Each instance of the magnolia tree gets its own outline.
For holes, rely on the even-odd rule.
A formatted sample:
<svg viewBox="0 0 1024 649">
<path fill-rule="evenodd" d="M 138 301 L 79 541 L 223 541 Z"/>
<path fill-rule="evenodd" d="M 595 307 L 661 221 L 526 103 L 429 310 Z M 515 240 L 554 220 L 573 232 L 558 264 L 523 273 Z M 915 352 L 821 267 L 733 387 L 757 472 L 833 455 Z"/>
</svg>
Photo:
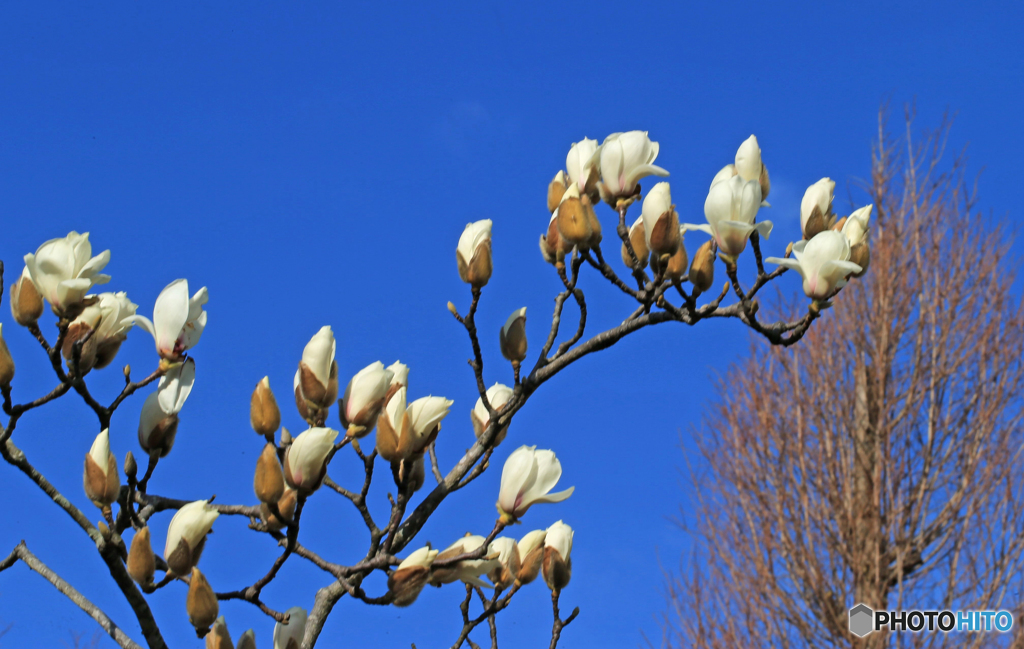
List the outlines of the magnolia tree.
<svg viewBox="0 0 1024 649">
<path fill-rule="evenodd" d="M 251 424 L 264 445 L 254 469 L 254 503 L 189 502 L 159 493 L 157 466 L 178 461 L 171 451 L 195 377 L 194 351 L 207 324 L 205 287 L 192 293 L 185 278 L 170 283 L 156 298 L 151 319 L 136 313 L 137 307 L 124 293 L 92 293 L 112 278 L 100 273 L 111 257 L 108 250 L 94 257 L 87 233 L 48 241 L 23 259 L 26 266 L 8 294 L 14 320 L 37 340 L 58 382 L 49 394 L 16 399 L 15 363 L 0 338 L 0 384 L 7 421 L 0 435 L 0 453 L 71 517 L 96 549 L 136 617 L 142 640 L 153 649 L 167 647 L 146 596 L 162 588 L 180 589 L 184 612 L 208 648 L 311 649 L 317 642 L 329 614 L 342 597 L 369 605 L 411 606 L 426 586 L 465 588 L 460 629 L 453 615 L 453 647 L 477 646 L 469 635 L 485 623 L 492 647 L 497 645 L 497 617 L 523 588 L 538 580 L 552 592 L 551 648 L 579 610 L 561 618 L 560 598 L 572 577 L 573 528 L 562 521 L 516 538 L 501 535 L 511 523 L 530 523 L 530 507 L 569 499 L 573 488 L 553 492 L 562 472 L 555 452 L 530 445 L 499 449 L 517 412 L 544 383 L 579 359 L 648 326 L 672 321 L 692 325 L 714 318 L 735 318 L 777 346 L 797 342 L 847 281 L 866 272 L 869 206 L 839 220 L 832 210 L 833 182 L 826 178 L 808 188 L 799 214 L 804 239 L 786 247 L 783 256 L 762 259 L 761 239 L 769 236 L 773 224 L 755 219 L 770 193 L 769 177 L 754 135 L 741 144 L 733 162 L 714 175 L 704 207 L 706 224 L 681 224 L 666 181 L 655 184 L 643 198 L 638 180 L 669 173 L 654 164 L 660 147 L 643 132 L 635 131 L 574 143 L 546 195 L 551 218 L 539 241 L 543 260 L 551 264 L 565 289 L 556 295 L 549 333 L 529 366 L 525 308 L 514 311 L 504 324 L 487 324 L 510 366 L 508 384 L 485 385 L 476 309 L 493 271 L 491 220 L 467 224 L 456 246 L 457 271 L 471 294 L 465 312 L 452 303 L 447 306 L 470 340 L 472 370 L 480 397 L 468 413 L 476 443 L 447 471 L 438 465 L 435 444 L 463 444 L 463 435 L 439 434 L 454 402 L 441 396 L 411 397 L 424 391 L 409 380 L 409 368 L 399 362 L 358 368 L 338 367 L 333 329 L 324 325 L 306 345 L 291 383 L 294 405 L 309 429 L 294 435 L 281 426 L 281 412 L 268 378 L 258 381 L 251 398 Z M 22 417 L 73 392 L 95 412 L 97 436 L 84 452 L 83 494 L 61 494 L 26 455 L 15 445 L 14 436 Z M 495 524 L 439 550 L 417 542 L 417 534 L 450 494 L 468 486 L 487 469 L 496 450 L 503 461 Z M 326 488 L 350 501 L 366 525 L 365 557 L 353 565 L 335 564 L 300 542 L 304 504 Z M 253 572 L 253 583 L 229 588 L 208 579 L 199 565 L 205 538 L 224 515 L 283 548 L 271 566 Z M 154 370 L 135 381 L 125 365 L 123 389 L 111 398 L 92 394 L 88 374 L 111 366 L 122 343 L 136 325 L 155 338 Z M 619 326 L 586 337 L 587 305 L 579 282 L 586 267 L 637 302 Z M 810 306 L 793 320 L 761 322 L 756 299 L 764 285 L 792 269 L 801 275 Z M 0 571 L 22 560 L 95 619 L 122 648 L 140 647 L 127 631 L 46 566 L 23 542 L 0 565 Z M 287 601 L 264 601 L 262 593 L 289 559 L 307 561 L 324 572 L 326 584 L 306 594 L 289 593 Z M 267 629 L 245 631 L 234 644 L 217 602 L 242 599 L 267 614 Z M 594 208 L 603 200 L 614 212 L 624 275 L 609 265 L 602 250 L 602 225 Z M 137 449 L 126 434 L 127 422 L 112 422 L 120 404 L 148 388 L 138 425 Z M 340 485 L 327 474 L 340 454 L 362 465 L 363 484 Z M 375 520 L 367 504 L 376 477 L 374 496 L 391 501 L 388 520 Z M 565 305 L 571 299 L 578 307 L 578 322 L 567 337 L 559 335 Z M 736 267 L 748 244 L 753 256 L 753 280 L 743 287 Z M 361 583 L 376 570 L 387 575 L 387 590 L 366 593 Z M 56 320 L 56 338 L 48 338 L 39 327 L 46 302 Z M 689 231 L 709 234 L 690 258 L 683 238 Z M 728 281 L 708 298 L 719 259 Z M 630 223 L 626 213 L 642 198 L 640 216 Z M 94 524 L 86 499 L 98 509 L 103 521 Z"/>
</svg>

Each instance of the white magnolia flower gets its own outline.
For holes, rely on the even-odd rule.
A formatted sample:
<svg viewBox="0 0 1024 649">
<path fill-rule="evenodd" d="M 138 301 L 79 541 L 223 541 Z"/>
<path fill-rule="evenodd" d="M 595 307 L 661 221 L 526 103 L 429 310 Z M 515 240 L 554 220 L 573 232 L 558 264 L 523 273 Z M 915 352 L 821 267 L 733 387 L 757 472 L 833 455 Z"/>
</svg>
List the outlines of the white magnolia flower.
<svg viewBox="0 0 1024 649">
<path fill-rule="evenodd" d="M 284 474 L 289 486 L 308 494 L 316 490 L 322 482 L 326 471 L 326 459 L 332 449 L 339 432 L 330 428 L 314 427 L 298 435 L 285 452 L 284 465 Z"/>
<path fill-rule="evenodd" d="M 179 575 L 187 574 L 198 562 L 206 536 L 220 513 L 207 501 L 194 501 L 181 507 L 171 520 L 168 528 L 164 554 L 164 558 L 173 573 Z"/>
<path fill-rule="evenodd" d="M 585 138 L 581 141 L 573 143 L 567 155 L 566 162 L 566 169 L 570 182 L 575 183 L 580 194 L 592 192 L 598 176 L 596 153 L 599 148 L 597 140 Z"/>
<path fill-rule="evenodd" d="M 428 396 L 418 399 L 407 405 L 407 388 L 403 386 L 389 399 L 378 422 L 377 447 L 381 457 L 391 462 L 395 462 L 407 459 L 418 453 L 422 452 L 435 437 L 440 428 L 440 422 L 446 417 L 453 402 L 443 397 Z"/>
<path fill-rule="evenodd" d="M 431 435 L 435 429 L 439 427 L 440 423 L 447 415 L 453 402 L 443 397 L 427 396 L 413 401 L 408 408 L 411 430 L 415 437 L 421 439 Z"/>
<path fill-rule="evenodd" d="M 415 551 L 402 561 L 398 567 L 388 578 L 388 585 L 392 600 L 392 604 L 399 607 L 409 606 L 415 601 L 430 577 L 430 567 L 439 553 L 428 546 Z"/>
<path fill-rule="evenodd" d="M 635 192 L 637 183 L 641 178 L 652 175 L 659 176 L 669 176 L 668 171 L 653 164 L 659 152 L 658 142 L 651 142 L 646 131 L 631 131 L 624 133 L 616 133 L 608 136 L 602 144 L 597 154 L 599 162 L 599 172 L 602 180 L 601 191 L 605 200 L 631 196 Z"/>
<path fill-rule="evenodd" d="M 362 369 L 350 380 L 342 399 L 340 414 L 343 425 L 351 431 L 354 426 L 356 436 L 361 436 L 373 428 L 395 375 L 378 361 Z"/>
<path fill-rule="evenodd" d="M 502 473 L 500 491 L 497 506 L 504 519 L 514 520 L 523 516 L 530 506 L 540 503 L 556 503 L 566 499 L 574 492 L 574 487 L 552 494 L 548 493 L 557 483 L 561 475 L 561 465 L 552 450 L 536 450 L 535 446 L 522 446 L 515 450 L 505 462 Z"/>
<path fill-rule="evenodd" d="M 649 191 L 642 204 L 642 213 L 645 241 L 648 249 L 658 255 L 671 254 L 677 250 L 680 242 L 678 216 L 673 208 L 670 191 L 670 184 L 666 182 L 659 182 Z"/>
<path fill-rule="evenodd" d="M 832 226 L 833 220 L 830 216 L 832 203 L 834 195 L 835 182 L 826 176 L 808 187 L 801 201 L 800 213 L 801 217 L 801 229 L 806 238 Z M 812 232 L 808 230 L 808 221 L 812 221 Z M 822 219 L 820 223 L 814 223 L 818 218 Z"/>
<path fill-rule="evenodd" d="M 751 233 L 756 231 L 767 239 L 773 227 L 771 221 L 754 222 L 761 200 L 761 189 L 758 181 L 745 181 L 739 174 L 720 181 L 712 185 L 705 203 L 705 214 L 708 225 L 686 225 L 684 229 L 694 229 L 703 231 L 712 235 L 717 243 L 720 253 L 734 257 L 740 254 L 744 249 Z"/>
<path fill-rule="evenodd" d="M 761 151 L 755 136 L 751 135 L 748 139 L 743 142 L 738 149 L 735 158 L 735 167 L 738 174 L 744 181 L 759 180 L 762 169 Z"/>
<path fill-rule="evenodd" d="M 304 348 L 301 360 L 293 382 L 297 404 L 304 419 L 310 419 L 308 409 L 310 404 L 318 408 L 329 408 L 337 397 L 337 365 L 335 360 L 336 348 L 336 341 L 330 326 L 323 326 L 310 340 Z"/>
<path fill-rule="evenodd" d="M 571 554 L 573 538 L 573 529 L 559 520 L 548 528 L 544 543 L 546 556 L 543 567 L 545 581 L 552 590 L 559 590 L 567 585 L 571 577 Z"/>
<path fill-rule="evenodd" d="M 275 625 L 273 636 L 273 649 L 300 649 L 307 620 L 307 614 L 306 610 L 299 607 L 292 607 L 285 612 L 290 616 L 288 622 L 283 624 L 279 622 Z"/>
<path fill-rule="evenodd" d="M 110 450 L 108 429 L 104 429 L 96 437 L 86 457 L 84 474 L 84 489 L 90 500 L 98 507 L 107 507 L 117 500 L 119 494 L 120 486 L 116 459 Z"/>
<path fill-rule="evenodd" d="M 125 321 L 136 323 L 154 337 L 158 353 L 161 357 L 171 362 L 180 361 L 186 351 L 197 344 L 207 323 L 207 314 L 202 307 L 208 300 L 207 287 L 201 287 L 190 299 L 187 279 L 179 279 L 169 284 L 162 290 L 155 303 L 153 321 L 141 315 L 130 315 Z"/>
<path fill-rule="evenodd" d="M 431 581 L 436 584 L 446 584 L 459 580 L 471 585 L 487 588 L 494 588 L 479 577 L 500 566 L 496 553 L 478 559 L 468 559 L 460 561 L 454 565 L 442 568 L 435 568 L 431 576 Z M 486 540 L 483 536 L 472 535 L 463 537 L 438 554 L 434 561 L 446 560 L 464 554 L 472 552 L 480 548 Z"/>
<path fill-rule="evenodd" d="M 545 550 L 544 546 L 547 530 L 535 530 L 525 535 L 517 544 L 520 555 L 520 569 L 516 578 L 525 586 L 535 580 L 541 569 L 543 562 Z"/>
<path fill-rule="evenodd" d="M 399 361 L 397 361 L 385 368 L 393 375 L 389 386 L 408 386 L 408 381 L 409 367 Z"/>
<path fill-rule="evenodd" d="M 488 553 L 492 556 L 497 555 L 498 565 L 489 572 L 488 576 L 496 587 L 509 588 L 517 578 L 521 565 L 521 555 L 515 540 L 508 537 L 499 537 L 488 546 Z"/>
<path fill-rule="evenodd" d="M 194 385 L 195 373 L 195 364 L 193 359 L 189 359 L 168 369 L 161 378 L 156 392 L 150 394 L 143 404 L 138 432 L 140 445 L 148 452 L 159 452 L 160 457 L 165 457 L 172 448 L 178 424 L 178 414 L 183 407 Z"/>
<path fill-rule="evenodd" d="M 524 558 L 536 549 L 544 547 L 547 530 L 534 530 L 525 535 L 517 544 L 521 554 Z"/>
<path fill-rule="evenodd" d="M 431 549 L 429 545 L 413 552 L 398 565 L 398 571 L 404 568 L 417 567 L 425 567 L 429 568 L 440 551 Z"/>
<path fill-rule="evenodd" d="M 792 250 L 795 259 L 768 258 L 764 261 L 796 270 L 803 277 L 803 290 L 808 297 L 817 300 L 827 299 L 834 291 L 845 286 L 848 275 L 862 271 L 861 266 L 849 261 L 851 253 L 849 242 L 843 233 L 830 230 L 826 230 L 814 236 L 810 241 L 802 240 L 794 244 Z"/>
<path fill-rule="evenodd" d="M 487 284 L 492 272 L 491 247 L 491 236 L 492 220 L 486 219 L 467 224 L 457 244 L 457 261 L 460 278 L 465 282 L 477 287 L 481 287 Z"/>
<path fill-rule="evenodd" d="M 852 247 L 867 240 L 869 229 L 869 223 L 873 205 L 868 205 L 854 211 L 847 219 L 842 229 L 842 233 L 846 236 L 850 246 Z"/>
<path fill-rule="evenodd" d="M 513 396 L 513 389 L 500 383 L 496 383 L 486 390 L 486 394 L 488 401 L 493 409 L 498 410 L 508 402 Z M 485 406 L 482 397 L 478 399 L 471 413 L 471 421 L 476 437 L 480 436 L 488 426 L 490 420 L 488 411 Z M 503 439 L 507 428 L 507 426 L 495 436 L 498 444 Z"/>
<path fill-rule="evenodd" d="M 108 283 L 111 277 L 99 273 L 110 260 L 110 251 L 106 250 L 93 258 L 91 244 L 88 239 L 89 233 L 80 234 L 72 231 L 64 238 L 50 240 L 41 245 L 34 254 L 27 254 L 24 259 L 29 274 L 40 295 L 51 304 L 52 309 L 61 316 L 68 307 L 81 303 L 93 285 Z"/>
</svg>

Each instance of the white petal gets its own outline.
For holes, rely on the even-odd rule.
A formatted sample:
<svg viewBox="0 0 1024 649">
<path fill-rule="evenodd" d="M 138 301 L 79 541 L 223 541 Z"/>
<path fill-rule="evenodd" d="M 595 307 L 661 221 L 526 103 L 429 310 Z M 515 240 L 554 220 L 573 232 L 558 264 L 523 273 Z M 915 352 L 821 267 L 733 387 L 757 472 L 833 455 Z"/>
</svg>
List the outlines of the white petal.
<svg viewBox="0 0 1024 649">
<path fill-rule="evenodd" d="M 168 285 L 162 290 L 155 303 L 153 320 L 158 351 L 163 355 L 169 356 L 174 353 L 178 337 L 187 319 L 189 311 L 189 300 L 187 279 L 178 279 Z"/>
</svg>

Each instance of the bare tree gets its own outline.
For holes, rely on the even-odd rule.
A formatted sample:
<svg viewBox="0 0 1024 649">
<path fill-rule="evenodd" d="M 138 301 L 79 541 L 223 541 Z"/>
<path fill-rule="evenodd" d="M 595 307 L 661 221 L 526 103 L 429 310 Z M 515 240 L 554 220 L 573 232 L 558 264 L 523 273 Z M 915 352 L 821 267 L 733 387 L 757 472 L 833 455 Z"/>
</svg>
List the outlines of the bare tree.
<svg viewBox="0 0 1024 649">
<path fill-rule="evenodd" d="M 695 433 L 703 471 L 694 484 L 694 561 L 668 580 L 669 609 L 665 626 L 665 645 L 716 649 L 758 647 L 958 647 L 1003 646 L 1020 642 L 1019 621 L 1011 636 L 994 633 L 871 633 L 861 640 L 848 632 L 848 609 L 858 602 L 876 609 L 1011 610 L 1019 620 L 1024 569 L 1024 499 L 1021 464 L 1024 375 L 1024 312 L 1013 288 L 1015 263 L 1010 254 L 1010 233 L 1004 220 L 993 223 L 977 214 L 962 155 L 944 162 L 949 122 L 918 139 L 913 138 L 909 113 L 904 137 L 890 138 L 882 113 L 869 190 L 878 217 L 871 244 L 871 272 L 797 348 L 767 350 L 755 345 L 753 360 L 734 367 L 720 380 L 720 398 Z"/>
<path fill-rule="evenodd" d="M 443 553 L 424 546 L 400 558 L 447 496 L 469 485 L 484 472 L 513 418 L 537 389 L 576 361 L 649 326 L 672 322 L 690 325 L 717 318 L 735 318 L 776 346 L 799 342 L 841 285 L 819 285 L 819 299 L 792 319 L 769 322 L 758 318 L 758 292 L 788 269 L 765 270 L 758 233 L 768 233 L 771 223 L 755 223 L 755 215 L 770 186 L 756 137 L 743 142 L 733 164 L 719 171 L 705 210 L 709 223 L 696 227 L 715 235 L 689 259 L 667 183 L 655 185 L 642 202 L 643 217 L 627 228 L 626 211 L 641 198 L 639 178 L 668 173 L 652 164 L 659 149 L 642 131 L 611 135 L 600 149 L 592 139 L 573 145 L 566 165 L 550 185 L 540 252 L 558 276 L 553 315 L 534 362 L 528 366 L 524 309 L 504 323 L 477 323 L 477 309 L 493 269 L 489 220 L 468 225 L 457 246 L 458 273 L 468 287 L 468 308 L 448 307 L 469 338 L 471 376 L 480 394 L 472 419 L 476 442 L 446 474 L 439 466 L 433 445 L 447 443 L 452 433 L 437 434 L 451 401 L 428 396 L 407 406 L 408 368 L 374 364 L 355 374 L 346 391 L 337 385 L 353 369 L 337 367 L 333 332 L 326 326 L 307 345 L 288 393 L 309 430 L 293 437 L 285 428 L 268 381 L 260 381 L 252 396 L 251 422 L 263 447 L 254 481 L 257 504 L 191 503 L 156 493 L 157 467 L 181 460 L 171 453 L 174 435 L 188 420 L 180 414 L 195 377 L 193 350 L 206 323 L 204 288 L 190 296 L 186 280 L 173 281 L 157 299 L 152 322 L 135 314 L 135 307 L 123 293 L 86 296 L 110 255 L 109 250 L 93 258 L 87 236 L 76 233 L 42 244 L 8 294 L 15 319 L 37 343 L 57 383 L 49 393 L 17 401 L 13 359 L 0 337 L 0 388 L 7 421 L 0 432 L 0 457 L 42 491 L 79 526 L 136 616 L 130 626 L 121 626 L 47 566 L 23 541 L 0 564 L 0 572 L 20 562 L 39 574 L 88 614 L 123 648 L 136 648 L 135 626 L 150 649 L 167 647 L 147 596 L 161 588 L 180 588 L 193 626 L 212 648 L 230 643 L 217 601 L 238 600 L 253 604 L 275 624 L 275 644 L 291 649 L 309 649 L 317 643 L 328 616 L 343 597 L 365 605 L 411 605 L 425 584 L 466 583 L 455 647 L 474 644 L 469 635 L 486 622 L 492 648 L 497 646 L 496 616 L 539 571 L 552 592 L 551 649 L 579 609 L 562 619 L 558 600 L 571 575 L 572 530 L 560 522 L 530 540 L 519 558 L 515 541 L 497 536 L 551 488 L 561 472 L 552 452 L 519 448 L 510 459 L 544 452 L 527 463 L 507 461 L 499 496 L 500 516 L 489 533 L 460 541 Z M 14 442 L 37 408 L 55 406 L 78 396 L 95 414 L 98 434 L 86 457 L 84 483 L 87 497 L 103 514 L 99 524 L 48 480 L 39 467 L 47 458 L 29 458 Z M 299 541 L 304 505 L 322 486 L 358 511 L 366 527 L 364 558 L 350 566 L 334 562 Z M 252 583 L 215 591 L 216 566 L 197 567 L 205 538 L 218 515 L 251 527 L 255 541 L 275 543 L 282 551 L 269 567 L 253 571 Z M 133 320 L 153 333 L 158 351 L 154 369 L 136 382 L 125 365 L 123 389 L 105 398 L 93 394 L 88 375 L 111 363 Z M 310 563 L 325 573 L 325 582 L 310 590 L 311 610 L 264 601 L 263 592 L 293 556 Z M 587 306 L 581 282 L 587 274 L 634 301 L 618 326 L 596 333 L 587 332 Z M 125 445 L 107 432 L 120 404 L 153 383 L 157 386 L 144 403 L 138 432 L 145 469 L 130 453 L 120 462 L 111 450 Z M 486 389 L 480 335 L 499 335 L 510 387 Z M 594 209 L 601 198 L 615 211 L 613 246 L 629 273 L 620 277 L 603 255 L 601 225 Z M 336 461 L 356 463 L 366 475 L 359 485 L 339 485 L 328 473 Z M 162 512 L 173 512 L 163 558 L 153 553 L 150 529 Z M 842 268 L 859 271 L 844 237 L 830 258 Z M 49 339 L 40 328 L 44 297 L 56 316 L 56 339 Z M 388 589 L 368 594 L 361 585 L 375 571 L 388 576 Z M 738 277 L 738 256 L 749 247 L 753 260 L 746 289 Z M 367 502 L 386 496 L 391 507 L 387 520 L 374 520 Z M 729 281 L 710 293 L 718 253 Z M 327 429 L 328 413 L 337 400 L 342 431 Z M 567 336 L 560 327 L 567 315 L 575 321 Z M 493 581 L 493 593 L 484 594 L 483 574 Z M 121 485 L 117 467 L 123 466 L 127 484 Z M 239 645 L 253 647 L 250 634 Z M 377 427 L 374 444 L 366 437 Z"/>
</svg>

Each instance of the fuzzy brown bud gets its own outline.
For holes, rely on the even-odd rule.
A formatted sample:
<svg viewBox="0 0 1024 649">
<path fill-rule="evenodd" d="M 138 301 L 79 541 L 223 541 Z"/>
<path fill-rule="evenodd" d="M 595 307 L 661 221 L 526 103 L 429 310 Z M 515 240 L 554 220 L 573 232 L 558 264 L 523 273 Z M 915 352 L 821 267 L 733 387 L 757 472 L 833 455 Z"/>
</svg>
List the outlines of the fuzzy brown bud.
<svg viewBox="0 0 1024 649">
<path fill-rule="evenodd" d="M 850 261 L 862 267 L 860 272 L 852 275 L 859 278 L 864 275 L 867 271 L 870 261 L 870 249 L 867 241 L 863 241 L 851 247 L 851 254 Z"/>
<path fill-rule="evenodd" d="M 251 396 L 250 419 L 253 430 L 268 439 L 272 439 L 274 434 L 280 426 L 281 414 L 277 403 L 269 384 L 269 377 L 264 377 L 256 386 Z"/>
<path fill-rule="evenodd" d="M 136 532 L 132 540 L 128 555 L 127 566 L 128 573 L 134 581 L 143 585 L 152 583 L 155 570 L 155 556 L 151 548 L 150 529 L 147 525 Z"/>
<path fill-rule="evenodd" d="M 558 206 L 568 186 L 568 180 L 564 172 L 559 171 L 549 185 L 547 197 L 547 204 L 549 213 L 553 213 Z"/>
<path fill-rule="evenodd" d="M 560 590 L 568 584 L 571 578 L 571 561 L 566 561 L 556 549 L 552 547 L 545 547 L 542 570 L 545 581 L 551 590 L 555 591 Z"/>
<path fill-rule="evenodd" d="M 492 221 L 484 219 L 467 225 L 459 240 L 456 253 L 458 271 L 461 279 L 476 288 L 481 288 L 487 284 L 491 276 L 493 269 L 491 246 L 491 231 Z"/>
<path fill-rule="evenodd" d="M 400 568 L 390 575 L 388 579 L 388 588 L 393 597 L 392 604 L 398 607 L 406 607 L 413 604 L 424 587 L 430 575 L 430 567 L 422 566 L 412 566 L 404 568 Z"/>
<path fill-rule="evenodd" d="M 254 490 L 257 497 L 262 503 L 276 503 L 284 493 L 284 478 L 282 469 L 277 455 L 276 448 L 273 444 L 266 444 L 257 461 L 254 479 Z"/>
<path fill-rule="evenodd" d="M 193 567 L 186 602 L 186 610 L 191 624 L 195 627 L 198 638 L 203 638 L 208 632 L 218 617 L 219 607 L 215 593 L 205 577 L 197 568 Z"/>
<path fill-rule="evenodd" d="M 545 550 L 544 546 L 541 544 L 529 552 L 526 556 L 521 558 L 520 568 L 517 574 L 517 580 L 524 585 L 528 584 L 535 580 L 540 572 L 543 563 Z"/>
<path fill-rule="evenodd" d="M 714 281 L 714 270 L 715 254 L 712 248 L 713 242 L 709 240 L 698 248 L 691 265 L 689 275 L 689 280 L 697 291 L 702 292 L 706 291 L 710 288 Z"/>
<path fill-rule="evenodd" d="M 43 301 L 35 285 L 29 275 L 26 267 L 20 277 L 10 288 L 10 298 L 12 314 L 16 322 L 23 326 L 28 326 L 36 323 L 43 311 Z"/>
<path fill-rule="evenodd" d="M 250 629 L 245 632 L 242 635 L 239 639 L 236 649 L 256 649 L 255 636 L 253 630 Z"/>
<path fill-rule="evenodd" d="M 630 228 L 628 237 L 631 246 L 639 262 L 639 268 L 642 270 L 647 266 L 650 254 L 646 241 L 645 230 L 642 218 L 638 218 L 636 222 Z M 624 265 L 628 268 L 633 269 L 633 262 L 625 243 L 621 245 L 621 254 Z"/>
<path fill-rule="evenodd" d="M 297 503 L 297 491 L 290 489 L 286 489 L 283 495 L 277 502 L 278 510 L 282 516 L 290 521 L 294 515 Z M 280 519 L 272 513 L 267 503 L 262 503 L 260 507 L 261 517 L 269 530 L 274 531 L 278 531 L 286 526 L 286 522 Z"/>
<path fill-rule="evenodd" d="M 98 461 L 94 458 L 92 453 L 87 453 L 85 457 L 85 465 L 83 475 L 83 484 L 86 495 L 96 506 L 101 508 L 109 506 L 117 500 L 120 488 L 116 458 L 107 450 L 107 457 Z M 101 467 L 100 462 L 105 462 L 106 467 Z"/>
<path fill-rule="evenodd" d="M 133 479 L 136 479 L 138 469 L 137 462 L 134 457 L 133 453 L 130 450 L 126 455 L 124 465 L 124 469 L 125 475 Z"/>
<path fill-rule="evenodd" d="M 0 387 L 9 387 L 15 374 L 15 364 L 4 339 L 2 335 L 2 323 L 0 323 Z"/>
<path fill-rule="evenodd" d="M 677 281 L 683 277 L 687 272 L 689 263 L 688 255 L 681 239 L 672 255 L 661 258 L 656 263 L 653 255 L 651 261 L 652 269 L 660 273 L 663 277 L 672 281 Z"/>
</svg>

